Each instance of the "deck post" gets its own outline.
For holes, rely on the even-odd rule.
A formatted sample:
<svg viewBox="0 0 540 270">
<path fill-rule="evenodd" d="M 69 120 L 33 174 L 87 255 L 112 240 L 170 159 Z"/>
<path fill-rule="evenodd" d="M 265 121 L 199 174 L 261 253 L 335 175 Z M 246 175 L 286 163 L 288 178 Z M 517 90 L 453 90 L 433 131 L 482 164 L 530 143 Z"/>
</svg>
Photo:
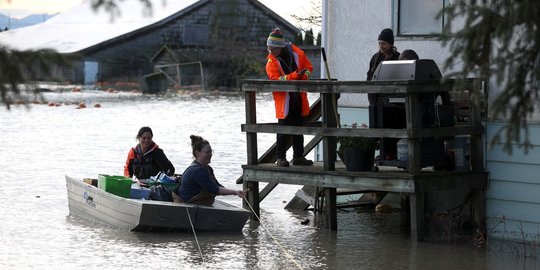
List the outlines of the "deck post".
<svg viewBox="0 0 540 270">
<path fill-rule="evenodd" d="M 324 188 L 325 203 L 326 209 L 326 227 L 331 230 L 337 230 L 337 213 L 336 192 L 336 188 Z"/>
<path fill-rule="evenodd" d="M 476 188 L 472 190 L 473 194 L 472 200 L 473 206 L 473 216 L 475 233 L 485 233 L 485 217 L 486 213 L 485 204 L 485 192 L 484 188 Z M 470 135 L 471 159 L 471 170 L 475 173 L 481 173 L 484 169 L 484 147 L 481 133 L 480 135 Z M 475 102 L 470 108 L 470 120 L 472 126 L 482 126 L 481 104 L 479 102 Z M 473 89 L 482 87 L 477 83 L 473 83 Z M 482 91 L 482 89 L 478 89 L 478 91 Z"/>
<path fill-rule="evenodd" d="M 410 225 L 411 233 L 411 240 L 416 241 L 423 241 L 425 237 L 425 193 L 418 190 L 417 192 L 410 194 L 410 213 L 411 217 L 410 221 L 411 221 Z"/>
<path fill-rule="evenodd" d="M 421 119 L 421 113 L 419 109 L 420 107 L 418 101 L 418 93 L 413 93 L 406 97 L 407 101 L 405 106 L 406 108 L 406 127 L 409 132 L 416 129 L 420 127 Z M 407 171 L 414 175 L 419 175 L 421 168 L 421 152 L 420 147 L 421 147 L 419 139 L 414 137 L 414 134 L 409 133 L 408 144 L 408 162 Z M 410 137 L 413 136 L 413 138 Z"/>
<path fill-rule="evenodd" d="M 260 215 L 259 187 L 259 183 L 254 181 L 250 181 L 244 177 L 243 185 L 243 189 L 246 191 L 247 197 L 243 202 L 243 208 L 253 211 L 251 218 L 253 220 L 257 220 Z M 257 165 L 258 163 L 257 137 L 257 133 L 253 132 L 246 132 L 247 156 L 247 165 Z M 256 124 L 256 92 L 252 91 L 245 91 L 245 98 L 246 124 Z"/>
<path fill-rule="evenodd" d="M 329 127 L 333 128 L 337 127 L 337 101 L 333 98 L 335 94 L 321 93 L 322 115 L 322 127 Z M 337 144 L 335 137 L 328 137 L 324 136 L 323 139 L 323 158 L 324 166 L 325 170 L 331 171 L 335 171 L 336 150 Z"/>
<path fill-rule="evenodd" d="M 485 218 L 486 214 L 485 203 L 486 205 L 485 198 L 485 190 L 482 188 L 476 188 L 472 190 L 473 194 L 472 200 L 473 206 L 473 216 L 475 233 L 480 233 L 484 234 L 485 232 Z"/>
<path fill-rule="evenodd" d="M 470 136 L 471 158 L 471 163 L 472 171 L 477 173 L 483 171 L 484 153 L 483 145 L 482 134 L 479 134 Z M 481 110 L 479 102 L 475 102 L 470 108 L 470 117 L 471 125 L 479 127 L 482 126 Z"/>
<path fill-rule="evenodd" d="M 322 127 L 329 127 L 333 128 L 337 127 L 337 121 L 338 117 L 337 112 L 337 101 L 334 94 L 323 93 L 321 94 L 322 116 Z M 325 208 L 327 222 L 326 227 L 331 230 L 337 230 L 337 213 L 336 192 L 336 188 L 323 188 L 324 192 L 324 198 L 326 209 Z M 329 137 L 323 136 L 323 155 L 324 169 L 328 171 L 335 171 L 336 151 L 337 144 L 336 137 Z"/>
</svg>

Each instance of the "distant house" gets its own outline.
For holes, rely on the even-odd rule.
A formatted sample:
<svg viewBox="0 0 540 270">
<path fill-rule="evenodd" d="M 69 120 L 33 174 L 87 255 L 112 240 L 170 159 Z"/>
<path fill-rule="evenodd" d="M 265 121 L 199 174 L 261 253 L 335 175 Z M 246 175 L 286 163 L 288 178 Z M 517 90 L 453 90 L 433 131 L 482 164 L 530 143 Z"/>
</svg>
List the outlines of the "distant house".
<svg viewBox="0 0 540 270">
<path fill-rule="evenodd" d="M 110 13 L 103 10 L 95 11 L 91 8 L 91 1 L 87 1 L 41 24 L 6 32 L 0 34 L 0 43 L 12 48 L 20 50 L 44 48 L 52 48 L 61 53 L 79 55 L 83 60 L 75 63 L 75 67 L 61 72 L 64 79 L 79 83 L 89 84 L 101 81 L 133 81 L 156 72 L 151 61 L 161 56 L 160 52 L 165 46 L 175 53 L 175 64 L 190 62 L 202 62 L 206 83 L 232 85 L 236 75 L 244 73 L 233 68 L 239 67 L 252 69 L 245 74 L 263 74 L 267 35 L 275 27 L 280 27 L 287 39 L 294 41 L 301 31 L 256 0 L 223 0 L 219 1 L 201 0 L 197 1 L 175 0 L 167 1 L 153 1 L 152 9 L 148 10 L 138 1 L 118 1 L 120 15 L 112 17 Z M 318 50 L 311 50 L 318 56 Z M 246 64 L 241 61 L 251 61 Z M 319 64 L 317 58 L 314 63 Z"/>
<path fill-rule="evenodd" d="M 435 19 L 435 16 L 447 1 L 430 1 L 430 5 L 423 1 L 379 0 L 366 1 L 348 0 L 336 1 L 322 0 L 323 14 L 322 46 L 325 47 L 333 77 L 339 80 L 365 80 L 370 58 L 378 50 L 377 43 L 378 35 L 383 28 L 392 28 L 395 34 L 395 44 L 399 51 L 414 49 L 421 58 L 432 59 L 442 68 L 445 60 L 450 54 L 437 39 L 437 35 L 432 33 L 441 33 L 444 18 Z M 484 120 L 486 138 L 484 143 L 486 168 L 490 173 L 488 187 L 486 191 L 486 228 L 488 236 L 493 237 L 537 242 L 540 229 L 540 180 L 540 124 L 540 114 L 536 111 L 528 123 L 531 142 L 534 148 L 526 154 L 516 145 L 512 155 L 503 152 L 501 143 L 490 148 L 488 143 L 503 123 L 488 118 Z M 362 110 L 367 104 L 366 97 L 348 97 L 343 94 L 340 103 L 340 109 L 343 114 L 352 110 Z M 495 96 L 499 90 L 498 85 L 489 85 L 489 96 Z M 361 115 L 356 112 L 345 115 L 350 118 Z M 348 119 L 349 122 L 359 121 L 355 119 Z M 406 4 L 407 9 L 399 7 Z M 448 70 L 441 70 L 444 75 Z"/>
</svg>

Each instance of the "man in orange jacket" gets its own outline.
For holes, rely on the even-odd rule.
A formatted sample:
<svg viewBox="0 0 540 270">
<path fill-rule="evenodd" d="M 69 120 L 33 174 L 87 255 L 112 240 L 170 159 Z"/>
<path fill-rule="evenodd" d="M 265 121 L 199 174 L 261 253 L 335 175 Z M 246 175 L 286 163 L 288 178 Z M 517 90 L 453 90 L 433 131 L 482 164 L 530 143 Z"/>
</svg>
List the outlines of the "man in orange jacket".
<svg viewBox="0 0 540 270">
<path fill-rule="evenodd" d="M 268 53 L 266 68 L 266 72 L 270 80 L 307 80 L 310 76 L 313 69 L 311 62 L 306 56 L 303 51 L 290 42 L 286 42 L 279 28 L 275 28 L 270 34 L 267 40 Z M 299 126 L 303 125 L 303 118 L 309 114 L 309 104 L 306 92 L 273 92 L 273 96 L 275 103 L 276 117 L 278 120 L 278 125 Z M 306 159 L 303 154 L 304 150 L 304 140 L 303 135 L 292 135 L 293 153 L 293 158 L 291 161 L 293 165 L 312 165 L 313 161 Z M 286 143 L 288 135 L 282 134 L 277 134 L 277 166 L 289 167 L 289 163 L 286 158 Z"/>
</svg>

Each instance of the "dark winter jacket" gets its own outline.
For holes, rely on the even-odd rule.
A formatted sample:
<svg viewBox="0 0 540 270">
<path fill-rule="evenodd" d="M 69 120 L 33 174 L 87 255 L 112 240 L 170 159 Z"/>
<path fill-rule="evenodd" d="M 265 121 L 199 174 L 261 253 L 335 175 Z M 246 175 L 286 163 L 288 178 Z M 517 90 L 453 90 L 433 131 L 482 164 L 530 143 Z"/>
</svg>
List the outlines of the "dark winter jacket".
<svg viewBox="0 0 540 270">
<path fill-rule="evenodd" d="M 182 199 L 183 202 L 207 205 L 212 205 L 216 195 L 219 195 L 219 188 L 223 186 L 219 183 L 215 177 L 212 167 L 208 165 L 204 166 L 195 160 L 184 172 L 182 175 L 182 181 L 177 195 Z"/>
<path fill-rule="evenodd" d="M 170 176 L 174 175 L 175 169 L 162 150 L 157 144 L 153 143 L 147 152 L 143 153 L 142 152 L 140 145 L 130 149 L 124 169 L 124 175 L 131 178 L 134 174 L 139 179 L 147 179 L 151 176 L 156 176 L 160 171 Z"/>
<path fill-rule="evenodd" d="M 372 78 L 375 71 L 378 66 L 382 61 L 391 60 L 398 60 L 400 55 L 400 54 L 396 49 L 394 46 L 392 49 L 391 57 L 385 58 L 385 55 L 381 52 L 375 53 L 370 60 L 369 69 L 367 73 L 367 78 L 366 80 L 370 81 Z"/>
</svg>

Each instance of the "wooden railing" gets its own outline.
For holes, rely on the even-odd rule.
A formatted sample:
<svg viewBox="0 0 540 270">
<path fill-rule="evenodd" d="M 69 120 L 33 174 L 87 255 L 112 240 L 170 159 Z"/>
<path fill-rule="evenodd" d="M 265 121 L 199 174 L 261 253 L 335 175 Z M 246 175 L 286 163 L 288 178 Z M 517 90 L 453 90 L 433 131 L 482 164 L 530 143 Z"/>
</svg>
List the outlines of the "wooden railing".
<svg viewBox="0 0 540 270">
<path fill-rule="evenodd" d="M 463 89 L 457 89 L 457 83 L 453 80 L 383 81 L 329 81 L 325 80 L 297 81 L 245 80 L 242 83 L 242 89 L 245 93 L 246 115 L 246 123 L 242 125 L 242 131 L 246 132 L 248 165 L 258 165 L 257 140 L 257 133 L 304 134 L 322 137 L 324 170 L 335 171 L 336 149 L 336 136 L 358 137 L 389 138 L 403 138 L 408 139 L 408 172 L 414 175 L 418 175 L 422 168 L 420 157 L 420 142 L 421 138 L 448 137 L 462 135 L 469 135 L 471 144 L 471 165 L 473 173 L 483 171 L 483 154 L 482 139 L 483 129 L 481 123 L 481 103 L 471 104 L 469 121 L 453 127 L 434 127 L 426 128 L 422 127 L 418 101 L 417 96 L 420 94 L 468 90 L 470 94 L 477 91 L 483 92 L 481 80 L 470 79 Z M 406 129 L 375 128 L 361 129 L 342 128 L 338 127 L 337 108 L 336 99 L 342 93 L 366 94 L 370 93 L 391 96 L 405 97 Z M 272 92 L 277 90 L 287 92 L 300 92 L 319 93 L 321 105 L 321 119 L 320 123 L 300 127 L 296 126 L 282 126 L 275 123 L 258 123 L 256 117 L 256 107 L 255 96 L 257 92 Z"/>
</svg>

